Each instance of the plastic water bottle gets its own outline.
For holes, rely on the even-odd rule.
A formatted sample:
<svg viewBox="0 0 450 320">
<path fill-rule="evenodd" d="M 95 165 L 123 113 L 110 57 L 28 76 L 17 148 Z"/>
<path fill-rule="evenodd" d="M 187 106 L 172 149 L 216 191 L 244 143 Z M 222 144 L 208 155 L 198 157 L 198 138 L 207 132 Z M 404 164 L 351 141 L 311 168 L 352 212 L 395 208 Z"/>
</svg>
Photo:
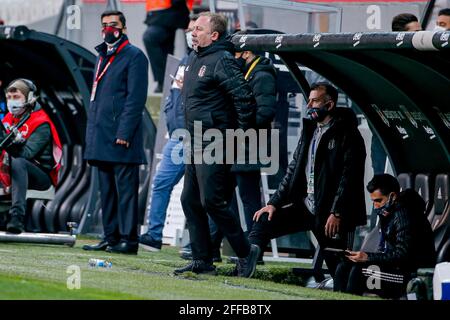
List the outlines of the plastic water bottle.
<svg viewBox="0 0 450 320">
<path fill-rule="evenodd" d="M 92 267 L 96 267 L 111 268 L 112 266 L 112 262 L 100 259 L 89 259 L 89 266 Z"/>
</svg>

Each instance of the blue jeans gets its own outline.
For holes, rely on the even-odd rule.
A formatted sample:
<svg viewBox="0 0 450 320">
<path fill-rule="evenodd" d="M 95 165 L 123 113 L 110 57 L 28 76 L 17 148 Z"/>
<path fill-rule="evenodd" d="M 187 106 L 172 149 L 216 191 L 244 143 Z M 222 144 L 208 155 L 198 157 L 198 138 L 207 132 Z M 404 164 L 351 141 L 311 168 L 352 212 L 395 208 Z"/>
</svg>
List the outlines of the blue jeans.
<svg viewBox="0 0 450 320">
<path fill-rule="evenodd" d="M 163 156 L 153 181 L 152 190 L 151 201 L 149 205 L 149 209 L 148 220 L 149 228 L 147 233 L 151 236 L 154 241 L 162 241 L 162 233 L 165 223 L 166 215 L 171 193 L 174 187 L 181 179 L 184 173 L 185 167 L 184 163 L 178 164 L 173 163 L 171 156 L 172 153 L 179 155 L 179 159 L 183 159 L 183 143 L 177 139 L 169 139 L 163 149 Z"/>
</svg>

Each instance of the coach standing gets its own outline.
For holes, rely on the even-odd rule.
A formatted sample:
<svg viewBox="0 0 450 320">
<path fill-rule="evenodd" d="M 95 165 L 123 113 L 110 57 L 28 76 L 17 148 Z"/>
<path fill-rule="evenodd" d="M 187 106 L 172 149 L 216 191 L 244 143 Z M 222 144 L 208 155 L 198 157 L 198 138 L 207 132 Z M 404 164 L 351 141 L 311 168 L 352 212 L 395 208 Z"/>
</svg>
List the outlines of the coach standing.
<svg viewBox="0 0 450 320">
<path fill-rule="evenodd" d="M 148 63 L 147 59 L 142 51 L 129 43 L 126 33 L 126 19 L 121 11 L 106 11 L 101 15 L 102 33 L 104 42 L 95 48 L 99 54 L 96 65 L 95 74 L 91 95 L 87 126 L 85 158 L 92 165 L 98 167 L 102 209 L 102 216 L 104 232 L 104 239 L 97 245 L 82 247 L 86 250 L 104 250 L 115 253 L 136 254 L 138 249 L 138 209 L 139 165 L 146 163 L 143 147 L 142 114 L 146 103 L 148 82 Z"/>
</svg>

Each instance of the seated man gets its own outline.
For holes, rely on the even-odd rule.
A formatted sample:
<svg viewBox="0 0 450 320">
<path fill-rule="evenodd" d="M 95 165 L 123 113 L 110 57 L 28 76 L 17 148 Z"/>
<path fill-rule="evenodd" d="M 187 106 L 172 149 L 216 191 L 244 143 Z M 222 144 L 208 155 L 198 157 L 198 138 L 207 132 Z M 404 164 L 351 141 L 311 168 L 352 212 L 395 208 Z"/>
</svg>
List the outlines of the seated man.
<svg viewBox="0 0 450 320">
<path fill-rule="evenodd" d="M 27 189 L 46 190 L 52 185 L 56 185 L 62 150 L 59 138 L 53 123 L 38 103 L 35 94 L 37 90 L 35 86 L 31 81 L 24 79 L 16 79 L 6 89 L 7 106 L 9 112 L 3 120 L 4 129 L 0 133 L 0 142 L 4 140 L 11 130 L 14 134 L 11 138 L 3 144 L 0 165 L 2 173 L 9 173 L 9 176 L 2 174 L 2 184 L 7 191 L 11 185 L 12 206 L 9 212 L 10 218 L 7 228 L 8 232 L 19 234 L 24 231 L 24 222 L 26 206 L 26 195 Z M 22 118 L 30 116 L 21 126 L 17 126 Z M 6 172 L 9 164 L 10 172 Z"/>
<path fill-rule="evenodd" d="M 434 267 L 435 261 L 435 253 L 433 236 L 430 224 L 424 214 L 425 202 L 421 201 L 423 205 L 417 204 L 414 196 L 421 198 L 417 193 L 410 189 L 400 193 L 400 187 L 398 182 L 393 176 L 386 174 L 377 175 L 368 183 L 367 188 L 379 218 L 379 223 L 381 234 L 377 252 L 347 251 L 347 260 L 338 265 L 334 282 L 334 290 L 361 295 L 366 291 L 371 290 L 383 297 L 397 298 L 406 292 L 406 286 L 412 273 L 417 271 L 418 267 Z"/>
</svg>

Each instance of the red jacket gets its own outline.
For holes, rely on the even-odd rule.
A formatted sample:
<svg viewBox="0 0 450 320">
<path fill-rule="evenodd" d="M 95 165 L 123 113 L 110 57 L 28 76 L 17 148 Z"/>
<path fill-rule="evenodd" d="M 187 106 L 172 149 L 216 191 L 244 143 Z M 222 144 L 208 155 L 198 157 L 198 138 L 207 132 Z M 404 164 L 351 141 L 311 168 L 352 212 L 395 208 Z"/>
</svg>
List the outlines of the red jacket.
<svg viewBox="0 0 450 320">
<path fill-rule="evenodd" d="M 55 165 L 54 166 L 50 173 L 50 177 L 54 186 L 57 185 L 58 174 L 60 167 L 60 163 L 62 155 L 62 148 L 59 136 L 53 123 L 43 109 L 38 109 L 40 110 L 34 111 L 30 114 L 30 118 L 26 121 L 22 127 L 18 128 L 18 130 L 22 135 L 25 140 L 29 138 L 38 127 L 45 123 L 46 123 L 50 126 L 53 143 L 53 157 Z M 0 163 L 1 181 L 4 185 L 8 185 L 8 179 L 10 184 L 10 179 L 6 178 L 7 171 L 5 167 L 6 164 L 4 160 L 5 152 L 3 149 L 0 159 Z M 21 119 L 13 117 L 11 113 L 8 113 L 2 121 L 9 134 L 10 127 L 16 125 Z"/>
</svg>

